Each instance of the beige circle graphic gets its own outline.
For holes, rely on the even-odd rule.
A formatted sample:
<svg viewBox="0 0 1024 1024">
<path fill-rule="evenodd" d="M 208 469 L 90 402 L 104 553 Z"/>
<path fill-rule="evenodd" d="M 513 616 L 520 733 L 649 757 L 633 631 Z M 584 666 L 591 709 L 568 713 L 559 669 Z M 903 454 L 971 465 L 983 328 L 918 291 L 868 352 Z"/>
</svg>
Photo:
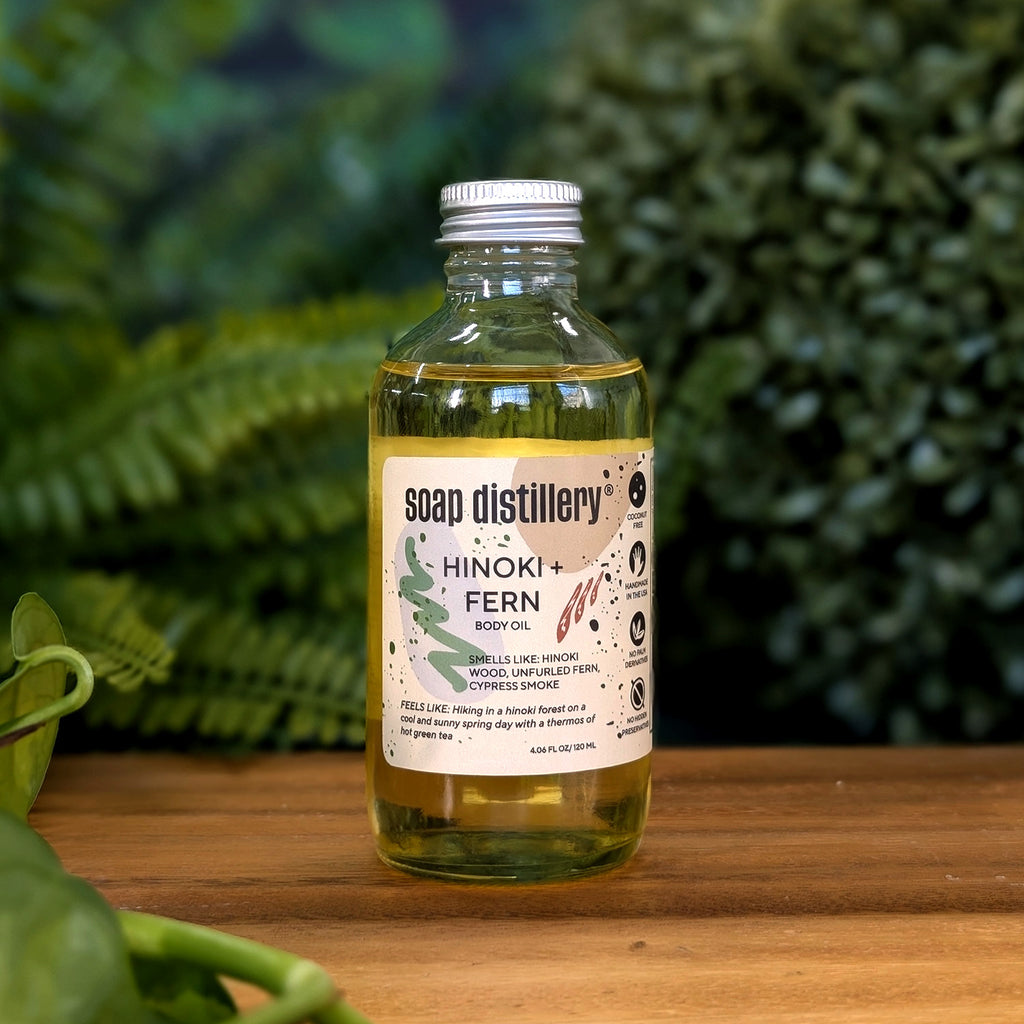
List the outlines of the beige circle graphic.
<svg viewBox="0 0 1024 1024">
<path fill-rule="evenodd" d="M 548 565 L 559 564 L 562 571 L 577 572 L 592 564 L 602 553 L 620 528 L 630 507 L 629 487 L 631 478 L 639 463 L 636 455 L 590 455 L 565 457 L 534 457 L 517 460 L 511 484 L 513 491 L 522 485 L 543 500 L 546 521 L 519 522 L 519 531 L 526 545 Z M 554 513 L 555 502 L 560 512 Z"/>
</svg>

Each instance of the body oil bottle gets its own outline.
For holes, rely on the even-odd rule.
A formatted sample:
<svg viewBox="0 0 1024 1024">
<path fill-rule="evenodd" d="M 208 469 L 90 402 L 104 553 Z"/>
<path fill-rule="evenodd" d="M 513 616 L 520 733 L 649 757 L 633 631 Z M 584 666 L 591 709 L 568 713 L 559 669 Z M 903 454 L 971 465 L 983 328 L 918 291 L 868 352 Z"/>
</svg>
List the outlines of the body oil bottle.
<svg viewBox="0 0 1024 1024">
<path fill-rule="evenodd" d="M 652 416 L 644 369 L 577 300 L 574 253 L 581 242 L 580 189 L 567 182 L 500 180 L 453 184 L 441 191 L 442 245 L 448 247 L 446 296 L 440 310 L 393 345 L 376 376 L 370 395 L 367 767 L 369 813 L 379 854 L 386 863 L 416 874 L 481 881 L 536 881 L 586 875 L 627 861 L 640 844 L 649 804 L 652 735 L 653 459 Z"/>
</svg>

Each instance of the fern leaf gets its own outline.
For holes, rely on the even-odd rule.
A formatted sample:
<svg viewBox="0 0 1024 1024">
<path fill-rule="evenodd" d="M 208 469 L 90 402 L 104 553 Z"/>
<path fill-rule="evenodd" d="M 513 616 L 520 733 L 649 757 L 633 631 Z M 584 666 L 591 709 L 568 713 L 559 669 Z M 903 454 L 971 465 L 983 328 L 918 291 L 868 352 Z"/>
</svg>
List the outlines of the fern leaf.
<svg viewBox="0 0 1024 1024">
<path fill-rule="evenodd" d="M 363 620 L 365 613 L 366 587 L 366 543 L 365 522 L 324 535 L 312 535 L 295 544 L 273 543 L 255 550 L 245 546 L 205 555 L 202 551 L 187 547 L 177 548 L 178 557 L 161 563 L 153 562 L 146 565 L 146 581 L 154 588 L 166 588 L 184 593 L 203 594 L 223 605 L 273 610 L 285 608 Z"/>
<path fill-rule="evenodd" d="M 110 577 L 96 572 L 86 572 L 53 579 L 46 589 L 55 609 L 60 609 L 68 641 L 88 658 L 96 675 L 118 690 L 134 690 L 146 683 L 165 683 L 169 676 L 175 654 L 163 635 L 150 625 L 137 608 L 138 586 L 129 576 Z"/>
<path fill-rule="evenodd" d="M 312 537 L 328 537 L 350 527 L 365 528 L 366 464 L 365 426 L 361 416 L 358 426 L 343 421 L 318 424 L 311 438 L 289 438 L 293 445 L 260 444 L 234 462 L 229 473 L 196 486 L 186 485 L 180 504 L 151 510 L 146 516 L 91 529 L 87 541 L 91 557 L 163 550 L 226 552 L 242 547 L 266 549 L 277 544 L 293 545 Z"/>
<path fill-rule="evenodd" d="M 80 573 L 47 576 L 45 591 L 63 611 L 68 641 L 86 655 L 95 669 L 97 686 L 88 704 L 65 731 L 113 729 L 137 738 L 183 736 L 193 741 L 234 747 L 357 746 L 363 742 L 365 723 L 365 654 L 362 615 L 354 609 L 347 615 L 281 613 L 269 616 L 127 577 Z M 8 643 L 0 642 L 0 678 L 13 663 Z"/>
<path fill-rule="evenodd" d="M 171 680 L 161 687 L 144 687 L 126 695 L 100 685 L 86 710 L 86 719 L 94 726 L 108 725 L 146 736 L 177 734 L 249 747 L 273 742 L 280 746 L 314 744 L 322 746 L 359 745 L 365 730 L 364 687 L 365 660 L 362 654 L 361 629 L 312 627 L 287 615 L 256 620 L 234 609 L 226 612 L 211 610 L 194 622 L 181 639 Z"/>
<path fill-rule="evenodd" d="M 75 408 L 44 431 L 21 431 L 12 438 L 0 467 L 0 536 L 17 537 L 55 531 L 72 538 L 82 537 L 90 526 L 179 504 L 187 482 L 213 476 L 260 439 L 275 431 L 301 430 L 319 418 L 361 411 L 368 384 L 386 346 L 389 325 L 404 324 L 436 303 L 435 288 L 391 305 L 387 300 L 361 298 L 306 306 L 293 316 L 285 312 L 229 318 L 203 343 L 197 342 L 194 330 L 164 331 L 140 351 L 134 370 L 118 376 L 107 390 Z M 367 330 L 376 309 L 377 328 Z"/>
<path fill-rule="evenodd" d="M 49 321 L 39 318 L 13 318 L 5 322 L 0 348 L 3 372 L 0 376 L 0 453 L 17 431 L 46 430 L 56 410 L 63 408 L 104 387 L 130 364 L 132 353 L 122 332 L 110 324 L 71 318 Z"/>
</svg>

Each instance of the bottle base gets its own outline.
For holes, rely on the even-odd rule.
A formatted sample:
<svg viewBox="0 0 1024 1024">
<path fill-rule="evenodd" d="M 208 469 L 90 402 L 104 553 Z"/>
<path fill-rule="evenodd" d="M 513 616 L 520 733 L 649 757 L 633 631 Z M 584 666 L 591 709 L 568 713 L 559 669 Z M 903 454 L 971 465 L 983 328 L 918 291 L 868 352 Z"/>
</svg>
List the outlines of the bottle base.
<svg viewBox="0 0 1024 1024">
<path fill-rule="evenodd" d="M 383 862 L 398 870 L 420 876 L 457 881 L 500 884 L 545 882 L 580 878 L 607 871 L 628 861 L 640 846 L 640 837 L 611 837 L 606 832 L 559 834 L 544 832 L 457 832 L 420 833 L 404 837 L 401 844 L 388 843 L 385 837 L 380 837 L 377 852 Z"/>
</svg>

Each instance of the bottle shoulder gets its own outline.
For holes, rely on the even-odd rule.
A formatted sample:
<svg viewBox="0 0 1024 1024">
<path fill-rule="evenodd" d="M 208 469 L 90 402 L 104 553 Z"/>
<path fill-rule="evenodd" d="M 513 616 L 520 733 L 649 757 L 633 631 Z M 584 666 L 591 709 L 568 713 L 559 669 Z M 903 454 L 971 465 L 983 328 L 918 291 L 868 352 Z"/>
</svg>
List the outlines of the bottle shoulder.
<svg viewBox="0 0 1024 1024">
<path fill-rule="evenodd" d="M 477 364 L 515 366 L 596 365 L 632 362 L 613 332 L 572 298 L 565 294 L 542 293 L 472 299 L 448 297 L 438 310 L 390 346 L 387 357 L 389 361 L 462 366 Z"/>
</svg>

